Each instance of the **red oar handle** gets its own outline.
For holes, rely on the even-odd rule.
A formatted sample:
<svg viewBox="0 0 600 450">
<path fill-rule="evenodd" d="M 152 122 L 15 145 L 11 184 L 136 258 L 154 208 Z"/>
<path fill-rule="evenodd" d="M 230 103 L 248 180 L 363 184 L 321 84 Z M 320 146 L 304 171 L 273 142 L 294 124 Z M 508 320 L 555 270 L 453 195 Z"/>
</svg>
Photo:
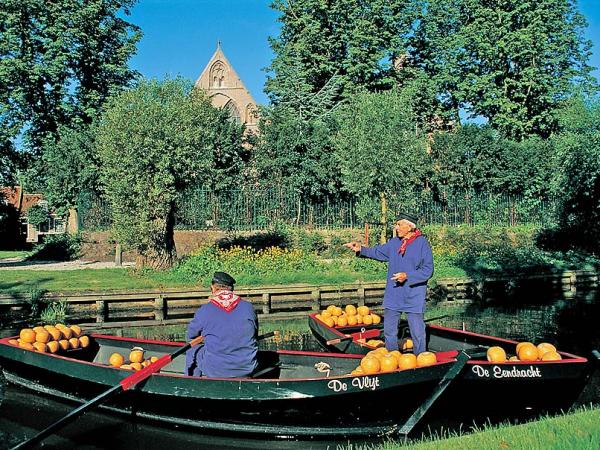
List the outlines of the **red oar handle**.
<svg viewBox="0 0 600 450">
<path fill-rule="evenodd" d="M 164 355 L 156 361 L 148 366 L 136 372 L 120 381 L 120 384 L 124 391 L 129 389 L 158 371 L 168 364 L 179 355 L 186 352 L 190 348 L 203 342 L 204 338 L 203 336 L 198 336 L 171 354 Z"/>
<path fill-rule="evenodd" d="M 152 374 L 157 372 L 172 361 L 170 353 L 159 358 L 158 360 L 144 368 L 128 376 L 119 382 L 120 383 L 124 391 L 129 389 L 150 376 Z"/>
</svg>

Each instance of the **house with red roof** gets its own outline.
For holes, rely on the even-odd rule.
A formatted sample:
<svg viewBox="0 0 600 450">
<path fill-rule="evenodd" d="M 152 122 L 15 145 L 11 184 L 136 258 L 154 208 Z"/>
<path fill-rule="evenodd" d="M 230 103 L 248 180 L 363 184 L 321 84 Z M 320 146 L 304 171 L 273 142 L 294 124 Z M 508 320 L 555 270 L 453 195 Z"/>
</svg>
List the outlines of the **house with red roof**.
<svg viewBox="0 0 600 450">
<path fill-rule="evenodd" d="M 18 221 L 18 226 L 14 227 L 15 238 L 15 243 L 24 240 L 29 243 L 37 243 L 40 236 L 56 234 L 62 234 L 66 232 L 65 220 L 48 210 L 48 203 L 44 198 L 43 194 L 35 193 L 25 193 L 21 186 L 13 186 L 11 187 L 0 187 L 0 202 L 9 210 L 11 210 Z M 48 220 L 36 226 L 28 222 L 28 212 L 33 206 L 38 206 L 48 211 Z"/>
</svg>

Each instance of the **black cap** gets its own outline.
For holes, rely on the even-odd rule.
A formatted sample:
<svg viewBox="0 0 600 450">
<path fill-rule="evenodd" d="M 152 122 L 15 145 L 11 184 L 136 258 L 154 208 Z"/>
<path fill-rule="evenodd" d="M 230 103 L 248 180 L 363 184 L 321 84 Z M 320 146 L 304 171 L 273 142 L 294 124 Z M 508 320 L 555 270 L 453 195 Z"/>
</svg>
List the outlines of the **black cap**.
<svg viewBox="0 0 600 450">
<path fill-rule="evenodd" d="M 417 217 L 411 214 L 402 212 L 400 213 L 399 213 L 396 219 L 396 221 L 405 220 L 409 220 L 407 221 L 411 222 L 416 225 L 418 220 Z"/>
<path fill-rule="evenodd" d="M 234 287 L 235 283 L 236 283 L 235 279 L 228 274 L 224 272 L 218 272 L 220 271 L 216 272 L 215 272 L 212 279 L 212 283 L 221 285 L 226 286 Z"/>
</svg>

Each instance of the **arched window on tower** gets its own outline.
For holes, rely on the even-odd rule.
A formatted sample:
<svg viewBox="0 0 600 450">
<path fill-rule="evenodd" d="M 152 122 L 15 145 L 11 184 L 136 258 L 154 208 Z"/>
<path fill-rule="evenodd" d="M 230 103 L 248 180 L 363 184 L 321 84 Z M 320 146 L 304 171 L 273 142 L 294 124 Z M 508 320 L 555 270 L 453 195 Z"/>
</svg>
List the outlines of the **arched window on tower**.
<svg viewBox="0 0 600 450">
<path fill-rule="evenodd" d="M 255 123 L 257 118 L 257 114 L 256 107 L 252 103 L 248 103 L 246 106 L 245 122 L 248 124 L 253 124 Z"/>
<path fill-rule="evenodd" d="M 226 69 L 224 64 L 220 61 L 216 61 L 213 65 L 210 72 L 210 79 L 211 87 L 219 88 L 224 86 L 224 82 L 226 73 Z"/>
<path fill-rule="evenodd" d="M 236 124 L 240 124 L 242 123 L 240 113 L 237 107 L 233 101 L 229 100 L 224 107 L 228 112 L 231 118 Z"/>
</svg>

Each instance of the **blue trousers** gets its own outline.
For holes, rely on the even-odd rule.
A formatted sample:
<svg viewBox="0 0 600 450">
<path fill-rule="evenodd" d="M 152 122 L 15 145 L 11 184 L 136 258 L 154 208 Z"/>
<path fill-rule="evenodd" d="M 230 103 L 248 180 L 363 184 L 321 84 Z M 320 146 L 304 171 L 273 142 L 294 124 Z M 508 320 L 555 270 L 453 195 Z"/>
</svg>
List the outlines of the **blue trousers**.
<svg viewBox="0 0 600 450">
<path fill-rule="evenodd" d="M 407 312 L 406 314 L 412 341 L 413 341 L 413 351 L 415 355 L 426 351 L 426 335 L 424 318 L 424 314 L 420 313 L 413 313 Z M 388 351 L 398 350 L 398 325 L 402 312 L 388 309 L 384 310 L 384 334 L 386 347 Z"/>
</svg>

